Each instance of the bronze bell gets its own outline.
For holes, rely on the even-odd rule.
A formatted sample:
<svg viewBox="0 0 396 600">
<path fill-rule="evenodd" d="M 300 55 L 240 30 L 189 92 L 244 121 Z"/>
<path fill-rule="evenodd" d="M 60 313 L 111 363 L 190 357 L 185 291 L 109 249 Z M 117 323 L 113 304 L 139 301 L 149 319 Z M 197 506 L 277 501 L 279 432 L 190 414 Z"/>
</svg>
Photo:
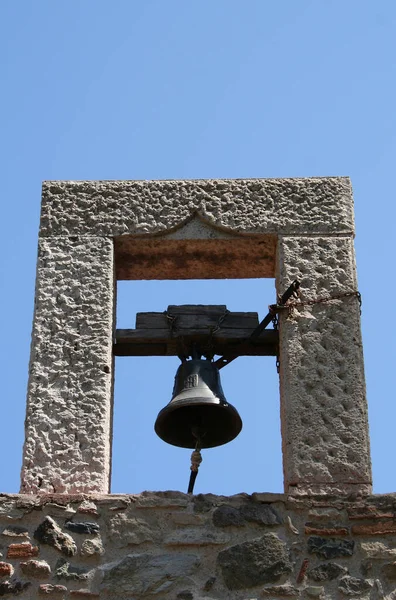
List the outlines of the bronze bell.
<svg viewBox="0 0 396 600">
<path fill-rule="evenodd" d="M 172 399 L 158 414 L 155 425 L 155 430 L 158 436 L 167 443 L 184 448 L 195 448 L 198 440 L 200 448 L 209 448 L 219 446 L 232 441 L 240 432 L 242 428 L 242 421 L 236 409 L 226 401 L 221 385 L 219 372 L 214 363 L 208 360 L 194 358 L 181 363 L 176 373 Z"/>
</svg>

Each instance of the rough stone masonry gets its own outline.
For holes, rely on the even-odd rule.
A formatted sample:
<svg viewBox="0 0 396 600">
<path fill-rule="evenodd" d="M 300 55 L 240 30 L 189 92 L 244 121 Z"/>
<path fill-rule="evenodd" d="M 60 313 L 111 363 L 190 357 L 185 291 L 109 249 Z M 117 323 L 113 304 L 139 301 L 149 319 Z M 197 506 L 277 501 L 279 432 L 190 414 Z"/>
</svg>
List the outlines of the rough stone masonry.
<svg viewBox="0 0 396 600">
<path fill-rule="evenodd" d="M 21 495 L 0 494 L 0 596 L 70 598 L 196 600 L 257 600 L 261 598 L 319 598 L 396 599 L 396 495 L 371 496 L 371 472 L 359 308 L 353 244 L 354 230 L 352 193 L 348 178 L 314 178 L 265 180 L 45 182 L 43 192 Z M 285 494 L 242 494 L 230 497 L 206 495 L 191 496 L 176 492 L 145 492 L 134 495 L 109 495 L 114 364 L 112 353 L 114 329 L 116 279 L 184 279 L 225 277 L 274 277 L 279 294 L 297 277 L 302 284 L 299 305 L 280 314 L 280 403 Z M 265 480 L 257 482 L 257 489 L 265 489 Z"/>
<path fill-rule="evenodd" d="M 26 600 L 44 597 L 58 599 L 145 600 L 248 600 L 292 598 L 329 600 L 354 598 L 371 600 L 396 598 L 396 495 L 359 497 L 291 496 L 280 494 L 242 494 L 230 497 L 207 495 L 190 496 L 179 492 L 145 492 L 138 495 L 91 495 L 79 494 L 1 495 L 0 503 L 0 596 L 19 595 Z"/>
</svg>

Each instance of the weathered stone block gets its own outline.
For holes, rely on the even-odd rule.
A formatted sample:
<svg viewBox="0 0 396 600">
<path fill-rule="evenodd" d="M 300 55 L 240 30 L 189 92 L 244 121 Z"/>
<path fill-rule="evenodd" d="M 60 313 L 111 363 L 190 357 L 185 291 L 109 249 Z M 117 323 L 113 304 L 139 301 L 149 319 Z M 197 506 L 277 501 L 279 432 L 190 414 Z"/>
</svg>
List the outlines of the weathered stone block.
<svg viewBox="0 0 396 600">
<path fill-rule="evenodd" d="M 12 544 L 8 547 L 7 554 L 7 558 L 28 558 L 37 556 L 39 552 L 39 548 L 36 546 L 32 546 L 29 542 L 25 542 L 18 544 Z"/>
<path fill-rule="evenodd" d="M 396 561 L 396 547 L 386 544 L 381 541 L 374 541 L 372 542 L 367 542 L 361 543 L 361 549 L 364 555 L 369 558 L 380 559 L 387 559 L 394 558 Z"/>
<path fill-rule="evenodd" d="M 308 516 L 311 520 L 312 519 L 319 521 L 330 521 L 337 522 L 342 515 L 342 511 L 338 509 L 333 508 L 329 507 L 315 507 L 309 511 Z"/>
<path fill-rule="evenodd" d="M 97 523 L 87 522 L 80 522 L 66 521 L 65 528 L 74 533 L 85 534 L 95 534 L 99 533 L 100 529 L 99 525 Z"/>
<path fill-rule="evenodd" d="M 99 539 L 88 539 L 83 541 L 80 552 L 82 556 L 99 556 L 104 554 L 104 549 L 102 541 Z"/>
<path fill-rule="evenodd" d="M 22 572 L 29 577 L 41 578 L 46 577 L 51 573 L 51 569 L 49 565 L 46 561 L 42 560 L 30 560 L 25 562 L 21 562 L 20 565 Z"/>
<path fill-rule="evenodd" d="M 101 590 L 110 594 L 112 598 L 124 600 L 127 595 L 153 595 L 172 591 L 177 584 L 182 584 L 188 576 L 194 573 L 198 567 L 200 562 L 197 555 L 188 553 L 155 555 L 145 553 L 141 554 L 130 554 L 118 562 L 109 564 L 101 567 L 102 577 Z"/>
<path fill-rule="evenodd" d="M 305 526 L 304 531 L 306 535 L 336 536 L 345 536 L 349 534 L 349 530 L 347 527 L 335 526 L 328 525 L 327 527 L 324 525 L 319 527 L 314 525 L 308 522 Z"/>
<path fill-rule="evenodd" d="M 368 524 L 355 525 L 351 527 L 352 534 L 359 535 L 381 535 L 396 534 L 396 523 L 392 520 L 385 522 L 380 522 Z"/>
<path fill-rule="evenodd" d="M 209 498 L 202 494 L 197 494 L 199 495 L 194 496 L 194 512 L 199 513 L 204 513 L 208 512 L 213 508 L 213 504 Z"/>
<path fill-rule="evenodd" d="M 258 539 L 233 546 L 219 553 L 218 560 L 226 586 L 232 590 L 254 587 L 261 584 L 277 582 L 281 576 L 291 571 L 291 564 L 287 552 L 285 544 L 273 533 L 269 533 Z"/>
<path fill-rule="evenodd" d="M 79 513 L 91 515 L 98 516 L 98 513 L 96 504 L 87 500 L 85 500 L 79 505 L 77 510 Z"/>
<path fill-rule="evenodd" d="M 164 545 L 169 546 L 199 546 L 220 545 L 228 543 L 230 540 L 230 536 L 221 532 L 213 531 L 202 527 L 200 528 L 187 528 L 179 529 L 169 534 L 164 541 Z"/>
<path fill-rule="evenodd" d="M 245 520 L 238 509 L 231 506 L 223 505 L 214 511 L 213 516 L 213 524 L 217 527 L 225 527 L 234 526 L 239 527 L 244 525 Z"/>
<path fill-rule="evenodd" d="M 14 571 L 14 568 L 12 564 L 4 562 L 0 562 L 0 576 L 1 578 L 6 577 L 11 577 Z"/>
<path fill-rule="evenodd" d="M 55 503 L 50 502 L 45 504 L 44 510 L 52 517 L 67 519 L 73 516 L 77 511 L 68 504 L 62 505 Z"/>
<path fill-rule="evenodd" d="M 15 526 L 8 526 L 2 531 L 2 535 L 9 537 L 29 537 L 29 533 L 27 529 L 23 527 Z"/>
<path fill-rule="evenodd" d="M 41 584 L 38 591 L 40 595 L 55 595 L 57 596 L 61 594 L 63 595 L 67 592 L 67 588 L 65 586 L 59 585 L 45 584 Z"/>
<path fill-rule="evenodd" d="M 30 582 L 25 582 L 23 583 L 19 581 L 7 581 L 3 582 L 0 582 L 0 596 L 9 595 L 19 595 L 31 585 Z"/>
<path fill-rule="evenodd" d="M 320 558 L 329 559 L 346 556 L 352 556 L 355 544 L 354 540 L 348 540 L 332 538 L 324 538 L 316 536 L 308 538 L 308 553 L 315 554 Z"/>
<path fill-rule="evenodd" d="M 7 520 L 11 521 L 14 520 L 18 520 L 24 517 L 24 511 L 18 509 L 14 503 L 7 502 L 3 500 L 4 501 L 0 501 L 0 516 L 7 516 Z"/>
<path fill-rule="evenodd" d="M 320 565 L 310 570 L 307 574 L 309 578 L 316 582 L 329 581 L 333 580 L 347 573 L 347 568 L 343 566 L 339 565 L 335 563 L 329 562 Z"/>
<path fill-rule="evenodd" d="M 338 589 L 344 594 L 348 596 L 360 596 L 365 593 L 369 592 L 372 587 L 372 583 L 370 581 L 349 576 L 344 576 L 339 583 Z"/>
<path fill-rule="evenodd" d="M 250 503 L 246 503 L 241 506 L 240 511 L 243 518 L 248 522 L 256 523 L 260 525 L 272 526 L 277 525 L 283 523 L 280 517 L 274 508 L 267 504 Z"/>
<path fill-rule="evenodd" d="M 119 546 L 136 545 L 146 542 L 152 542 L 154 539 L 153 533 L 148 523 L 142 519 L 130 516 L 124 513 L 118 513 L 110 519 L 109 526 L 109 534 L 114 543 Z"/>
<path fill-rule="evenodd" d="M 379 509 L 375 506 L 371 506 L 366 503 L 363 506 L 359 504 L 355 506 L 348 507 L 347 512 L 350 520 L 375 519 L 393 519 L 396 515 L 394 509 L 385 511 Z"/>
<path fill-rule="evenodd" d="M 62 579 L 75 581 L 79 581 L 86 580 L 88 577 L 89 569 L 82 567 L 72 565 L 67 561 L 61 558 L 57 563 L 55 567 L 55 575 L 58 579 Z"/>
<path fill-rule="evenodd" d="M 306 593 L 309 597 L 314 598 L 322 598 L 324 594 L 324 587 L 318 586 L 308 586 L 305 590 Z"/>
<path fill-rule="evenodd" d="M 51 517 L 47 516 L 34 533 L 34 538 L 40 542 L 52 546 L 67 556 L 73 556 L 77 551 L 76 544 L 71 536 L 63 532 L 57 524 Z"/>
<path fill-rule="evenodd" d="M 251 502 L 242 505 L 239 509 L 232 506 L 224 505 L 215 510 L 213 514 L 213 524 L 218 527 L 241 526 L 247 523 L 247 522 L 256 523 L 260 525 L 273 526 L 281 523 L 282 521 L 275 509 L 267 504 L 260 504 Z"/>
<path fill-rule="evenodd" d="M 264 597 L 268 596 L 293 597 L 300 595 L 300 590 L 297 588 L 289 584 L 285 584 L 283 585 L 266 587 L 261 591 L 261 595 Z"/>
<path fill-rule="evenodd" d="M 133 498 L 136 508 L 148 509 L 153 508 L 161 508 L 165 509 L 172 508 L 182 508 L 187 506 L 188 502 L 188 496 L 180 492 L 170 491 L 160 492 L 150 493 L 144 492 Z"/>
</svg>

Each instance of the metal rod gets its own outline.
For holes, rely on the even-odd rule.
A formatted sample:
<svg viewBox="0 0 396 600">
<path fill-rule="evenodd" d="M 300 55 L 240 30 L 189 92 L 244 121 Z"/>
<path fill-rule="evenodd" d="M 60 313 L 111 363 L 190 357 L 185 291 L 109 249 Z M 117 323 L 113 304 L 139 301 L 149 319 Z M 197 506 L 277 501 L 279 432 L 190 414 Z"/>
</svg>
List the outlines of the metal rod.
<svg viewBox="0 0 396 600">
<path fill-rule="evenodd" d="M 247 339 L 241 340 L 240 345 L 248 343 L 258 337 L 272 321 L 276 312 L 275 310 L 276 306 L 282 306 L 294 295 L 296 295 L 300 286 L 300 282 L 296 279 L 284 293 L 280 298 L 277 305 L 271 305 L 268 313 Z M 215 366 L 219 369 L 224 367 L 237 358 L 240 355 L 234 353 L 229 355 L 225 354 L 214 362 Z"/>
<path fill-rule="evenodd" d="M 198 474 L 198 471 L 191 471 L 188 488 L 188 494 L 192 494 L 193 492 L 195 481 Z"/>
</svg>

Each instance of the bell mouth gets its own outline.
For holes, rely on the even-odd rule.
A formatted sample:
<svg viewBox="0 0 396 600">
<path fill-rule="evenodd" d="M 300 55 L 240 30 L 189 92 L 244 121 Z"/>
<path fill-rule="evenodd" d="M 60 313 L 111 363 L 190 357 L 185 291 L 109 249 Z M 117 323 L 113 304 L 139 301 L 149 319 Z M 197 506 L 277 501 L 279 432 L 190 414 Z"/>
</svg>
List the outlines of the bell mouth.
<svg viewBox="0 0 396 600">
<path fill-rule="evenodd" d="M 192 432 L 198 430 L 204 432 L 200 440 L 201 449 L 216 447 L 228 443 L 237 437 L 242 428 L 242 421 L 237 411 L 231 404 L 223 402 L 219 399 L 210 399 L 197 397 L 187 403 L 174 401 L 159 412 L 155 425 L 155 431 L 162 440 L 174 446 L 185 448 L 194 449 L 198 439 Z M 184 407 L 179 405 L 184 403 Z"/>
</svg>

